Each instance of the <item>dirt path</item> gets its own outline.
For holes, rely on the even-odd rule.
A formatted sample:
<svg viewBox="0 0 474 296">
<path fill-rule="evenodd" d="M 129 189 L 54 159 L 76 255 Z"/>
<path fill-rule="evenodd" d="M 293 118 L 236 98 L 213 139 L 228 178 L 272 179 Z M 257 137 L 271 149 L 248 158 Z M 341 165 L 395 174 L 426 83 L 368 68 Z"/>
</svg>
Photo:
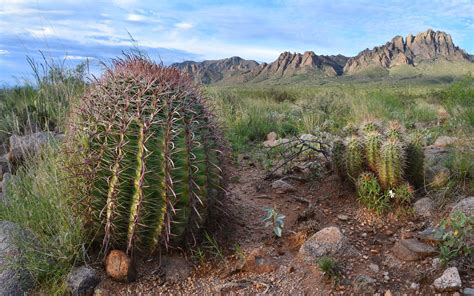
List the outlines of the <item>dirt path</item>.
<svg viewBox="0 0 474 296">
<path fill-rule="evenodd" d="M 198 264 L 195 256 L 186 261 L 177 257 L 157 259 L 139 263 L 139 281 L 131 284 L 116 283 L 106 279 L 99 285 L 96 295 L 253 295 L 257 294 L 280 295 L 371 295 L 389 290 L 395 295 L 428 295 L 435 294 L 430 285 L 441 272 L 432 267 L 432 257 L 421 261 L 403 262 L 394 257 L 391 250 L 396 241 L 426 227 L 426 222 L 391 214 L 380 217 L 372 214 L 358 204 L 352 190 L 343 187 L 335 175 L 324 176 L 320 182 L 307 182 L 299 180 L 301 176 L 295 175 L 285 180 L 296 188 L 294 192 L 279 194 L 272 189 L 270 180 L 263 182 L 264 172 L 248 163 L 234 170 L 229 189 L 229 193 L 222 206 L 224 214 L 218 221 L 218 230 L 215 235 L 219 251 L 213 253 L 223 252 L 224 259 L 216 259 L 211 263 Z M 305 263 L 298 257 L 298 250 L 307 237 L 327 226 L 337 226 L 346 237 L 355 252 L 337 259 L 343 271 L 337 283 L 331 282 L 324 276 L 315 263 Z M 286 216 L 283 237 L 276 240 L 269 228 L 264 228 L 262 220 L 264 207 L 273 207 Z M 464 283 L 468 286 L 474 286 L 474 275 L 461 274 Z"/>
</svg>

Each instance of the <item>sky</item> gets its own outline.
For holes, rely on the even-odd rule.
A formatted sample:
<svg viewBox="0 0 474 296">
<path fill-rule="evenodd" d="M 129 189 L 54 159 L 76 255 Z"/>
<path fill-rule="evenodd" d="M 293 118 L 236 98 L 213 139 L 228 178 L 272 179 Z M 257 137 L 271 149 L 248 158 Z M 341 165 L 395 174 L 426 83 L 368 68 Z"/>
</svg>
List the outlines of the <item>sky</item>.
<svg viewBox="0 0 474 296">
<path fill-rule="evenodd" d="M 0 0 L 0 85 L 13 85 L 31 77 L 31 70 L 27 60 L 27 56 L 39 61 L 44 57 L 48 60 L 52 59 L 73 66 L 86 60 L 91 64 L 92 72 L 100 73 L 99 61 L 106 62 L 135 46 L 157 61 L 167 64 L 189 60 L 215 59 L 236 56 L 261 62 L 272 62 L 282 51 L 299 52 L 311 50 L 318 54 L 343 54 L 351 57 L 364 49 L 383 44 L 396 35 L 416 34 L 429 28 L 444 31 L 452 35 L 454 43 L 470 53 L 474 54 L 474 0 L 432 0 L 428 1 L 346 0 L 315 1 L 303 0 L 236 0 L 230 1 L 208 0 L 170 1 L 106 0 L 62 0 L 58 1 L 40 0 Z"/>
</svg>

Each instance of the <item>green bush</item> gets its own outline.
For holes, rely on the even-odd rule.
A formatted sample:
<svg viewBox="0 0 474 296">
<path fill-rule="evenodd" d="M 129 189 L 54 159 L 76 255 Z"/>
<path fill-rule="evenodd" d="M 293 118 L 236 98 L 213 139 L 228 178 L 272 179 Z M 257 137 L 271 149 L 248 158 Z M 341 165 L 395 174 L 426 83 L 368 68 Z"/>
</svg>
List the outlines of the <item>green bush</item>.
<svg viewBox="0 0 474 296">
<path fill-rule="evenodd" d="M 474 216 L 467 217 L 464 213 L 457 211 L 448 218 L 442 221 L 437 235 L 442 241 L 440 248 L 440 257 L 443 263 L 446 264 L 453 259 L 462 256 L 469 256 L 472 252 L 472 234 L 474 230 Z"/>
</svg>

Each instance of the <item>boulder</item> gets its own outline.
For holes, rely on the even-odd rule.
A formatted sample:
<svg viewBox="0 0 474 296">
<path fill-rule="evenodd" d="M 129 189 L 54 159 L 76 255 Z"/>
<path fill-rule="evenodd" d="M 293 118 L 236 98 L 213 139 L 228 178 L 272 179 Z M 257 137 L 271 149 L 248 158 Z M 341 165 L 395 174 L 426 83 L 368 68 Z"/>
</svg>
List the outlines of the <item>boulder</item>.
<svg viewBox="0 0 474 296">
<path fill-rule="evenodd" d="M 474 196 L 470 196 L 470 197 L 465 198 L 460 201 L 453 207 L 451 211 L 451 215 L 456 212 L 459 211 L 463 213 L 468 217 L 473 216 L 474 214 Z"/>
<path fill-rule="evenodd" d="M 25 294 L 34 287 L 34 280 L 30 273 L 24 268 L 24 252 L 18 242 L 22 242 L 22 244 L 34 244 L 34 238 L 31 233 L 23 229 L 15 223 L 7 221 L 0 221 L 0 295 L 23 295 Z"/>
<path fill-rule="evenodd" d="M 72 269 L 68 275 L 67 280 L 67 287 L 72 296 L 88 296 L 93 295 L 95 287 L 99 284 L 100 278 L 97 273 L 93 268 L 86 266 L 82 266 L 80 267 L 76 267 Z"/>
<path fill-rule="evenodd" d="M 24 158 L 29 156 L 34 155 L 40 150 L 41 146 L 49 142 L 49 141 L 56 136 L 50 132 L 38 132 L 23 136 L 11 135 L 9 142 L 9 147 L 8 159 L 13 166 L 21 162 Z"/>
<path fill-rule="evenodd" d="M 250 251 L 248 255 L 246 256 L 244 264 L 242 270 L 247 272 L 258 273 L 264 273 L 271 272 L 277 270 L 279 266 L 272 257 L 268 255 L 262 247 L 256 248 Z"/>
<path fill-rule="evenodd" d="M 337 254 L 343 250 L 346 242 L 346 239 L 341 232 L 339 228 L 335 227 L 328 227 L 321 230 L 316 233 L 303 243 L 299 251 L 299 253 L 305 261 L 312 262 L 316 262 L 317 259 L 323 256 L 329 255 L 333 255 Z"/>
<path fill-rule="evenodd" d="M 266 139 L 267 140 L 263 142 L 264 147 L 272 147 L 276 146 L 275 143 L 275 142 L 277 139 L 277 134 L 275 132 L 271 132 L 267 135 Z"/>
<path fill-rule="evenodd" d="M 417 215 L 424 218 L 428 218 L 432 216 L 434 212 L 435 208 L 434 201 L 428 197 L 424 197 L 415 202 L 413 206 L 416 215 Z"/>
<path fill-rule="evenodd" d="M 403 239 L 395 243 L 392 249 L 393 254 L 399 259 L 405 261 L 415 261 L 423 259 L 427 257 L 435 255 L 437 252 L 435 248 L 418 240 L 418 239 L 411 238 L 409 239 Z"/>
<path fill-rule="evenodd" d="M 462 284 L 460 276 L 457 268 L 455 267 L 450 267 L 443 272 L 442 276 L 436 279 L 435 279 L 434 283 L 433 283 L 436 290 L 436 291 L 441 292 L 453 291 L 458 290 L 462 287 Z"/>
<path fill-rule="evenodd" d="M 428 146 L 424 148 L 425 168 L 428 168 L 436 165 L 440 165 L 444 166 L 446 163 L 449 157 L 449 153 L 448 149 L 444 148 L 436 147 L 432 145 L 433 146 Z"/>
<path fill-rule="evenodd" d="M 127 283 L 135 281 L 137 277 L 136 269 L 134 263 L 129 256 L 122 251 L 118 250 L 112 250 L 109 254 L 106 259 L 106 272 L 109 277 L 116 281 L 123 282 Z"/>
<path fill-rule="evenodd" d="M 441 136 L 437 138 L 433 145 L 434 147 L 441 148 L 445 148 L 457 142 L 458 140 L 458 138 L 454 137 L 445 136 Z"/>
<path fill-rule="evenodd" d="M 273 182 L 271 186 L 277 193 L 282 194 L 296 191 L 296 188 L 290 184 L 282 180 L 277 180 Z"/>
</svg>

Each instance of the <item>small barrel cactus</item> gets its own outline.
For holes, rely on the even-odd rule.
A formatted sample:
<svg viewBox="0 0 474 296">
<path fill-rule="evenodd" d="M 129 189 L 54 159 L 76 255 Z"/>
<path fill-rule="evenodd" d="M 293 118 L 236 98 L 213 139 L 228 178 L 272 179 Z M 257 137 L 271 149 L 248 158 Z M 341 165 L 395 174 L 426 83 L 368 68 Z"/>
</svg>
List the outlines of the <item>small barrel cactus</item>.
<svg viewBox="0 0 474 296">
<path fill-rule="evenodd" d="M 374 131 L 366 134 L 365 139 L 365 148 L 367 163 L 368 167 L 374 172 L 376 172 L 378 168 L 379 161 L 380 155 L 380 149 L 382 141 L 382 137 L 380 133 Z"/>
<path fill-rule="evenodd" d="M 424 158 L 423 143 L 424 141 L 422 133 L 415 133 L 410 136 L 410 139 L 406 147 L 406 169 L 405 167 L 406 179 L 416 188 L 421 188 L 424 184 Z"/>
<path fill-rule="evenodd" d="M 375 120 L 367 120 L 363 122 L 361 126 L 361 134 L 365 134 L 363 135 L 373 132 L 379 132 L 380 130 L 380 123 Z"/>
<path fill-rule="evenodd" d="M 347 174 L 355 183 L 355 181 L 364 168 L 364 148 L 363 143 L 360 138 L 356 136 L 353 136 L 348 139 L 346 147 L 346 153 L 345 157 L 346 163 Z"/>
<path fill-rule="evenodd" d="M 222 191 L 222 153 L 221 137 L 214 119 L 198 89 L 194 87 L 190 79 L 176 69 L 160 66 L 142 57 L 128 56 L 123 59 L 116 60 L 101 78 L 94 82 L 79 104 L 71 124 L 70 136 L 73 146 L 81 146 L 82 150 L 78 159 L 80 165 L 75 166 L 87 189 L 83 200 L 96 237 L 102 241 L 104 253 L 113 248 L 124 249 L 129 255 L 137 252 L 150 254 L 161 246 L 168 246 L 180 243 L 186 238 L 194 238 L 194 233 L 205 221 L 209 207 Z"/>
<path fill-rule="evenodd" d="M 378 168 L 378 174 L 381 184 L 384 189 L 390 188 L 394 188 L 401 183 L 403 176 L 405 161 L 405 156 L 402 143 L 397 139 L 392 137 L 387 139 L 382 145 L 381 148 L 380 158 Z"/>
<path fill-rule="evenodd" d="M 385 132 L 385 135 L 389 138 L 393 138 L 397 139 L 401 141 L 404 134 L 404 129 L 400 122 L 396 121 L 390 121 L 387 128 Z"/>
<path fill-rule="evenodd" d="M 332 161 L 334 168 L 334 169 L 341 180 L 343 180 L 347 177 L 346 168 L 346 161 L 345 159 L 346 147 L 343 141 L 339 139 L 335 141 L 334 142 L 332 148 Z"/>
</svg>

